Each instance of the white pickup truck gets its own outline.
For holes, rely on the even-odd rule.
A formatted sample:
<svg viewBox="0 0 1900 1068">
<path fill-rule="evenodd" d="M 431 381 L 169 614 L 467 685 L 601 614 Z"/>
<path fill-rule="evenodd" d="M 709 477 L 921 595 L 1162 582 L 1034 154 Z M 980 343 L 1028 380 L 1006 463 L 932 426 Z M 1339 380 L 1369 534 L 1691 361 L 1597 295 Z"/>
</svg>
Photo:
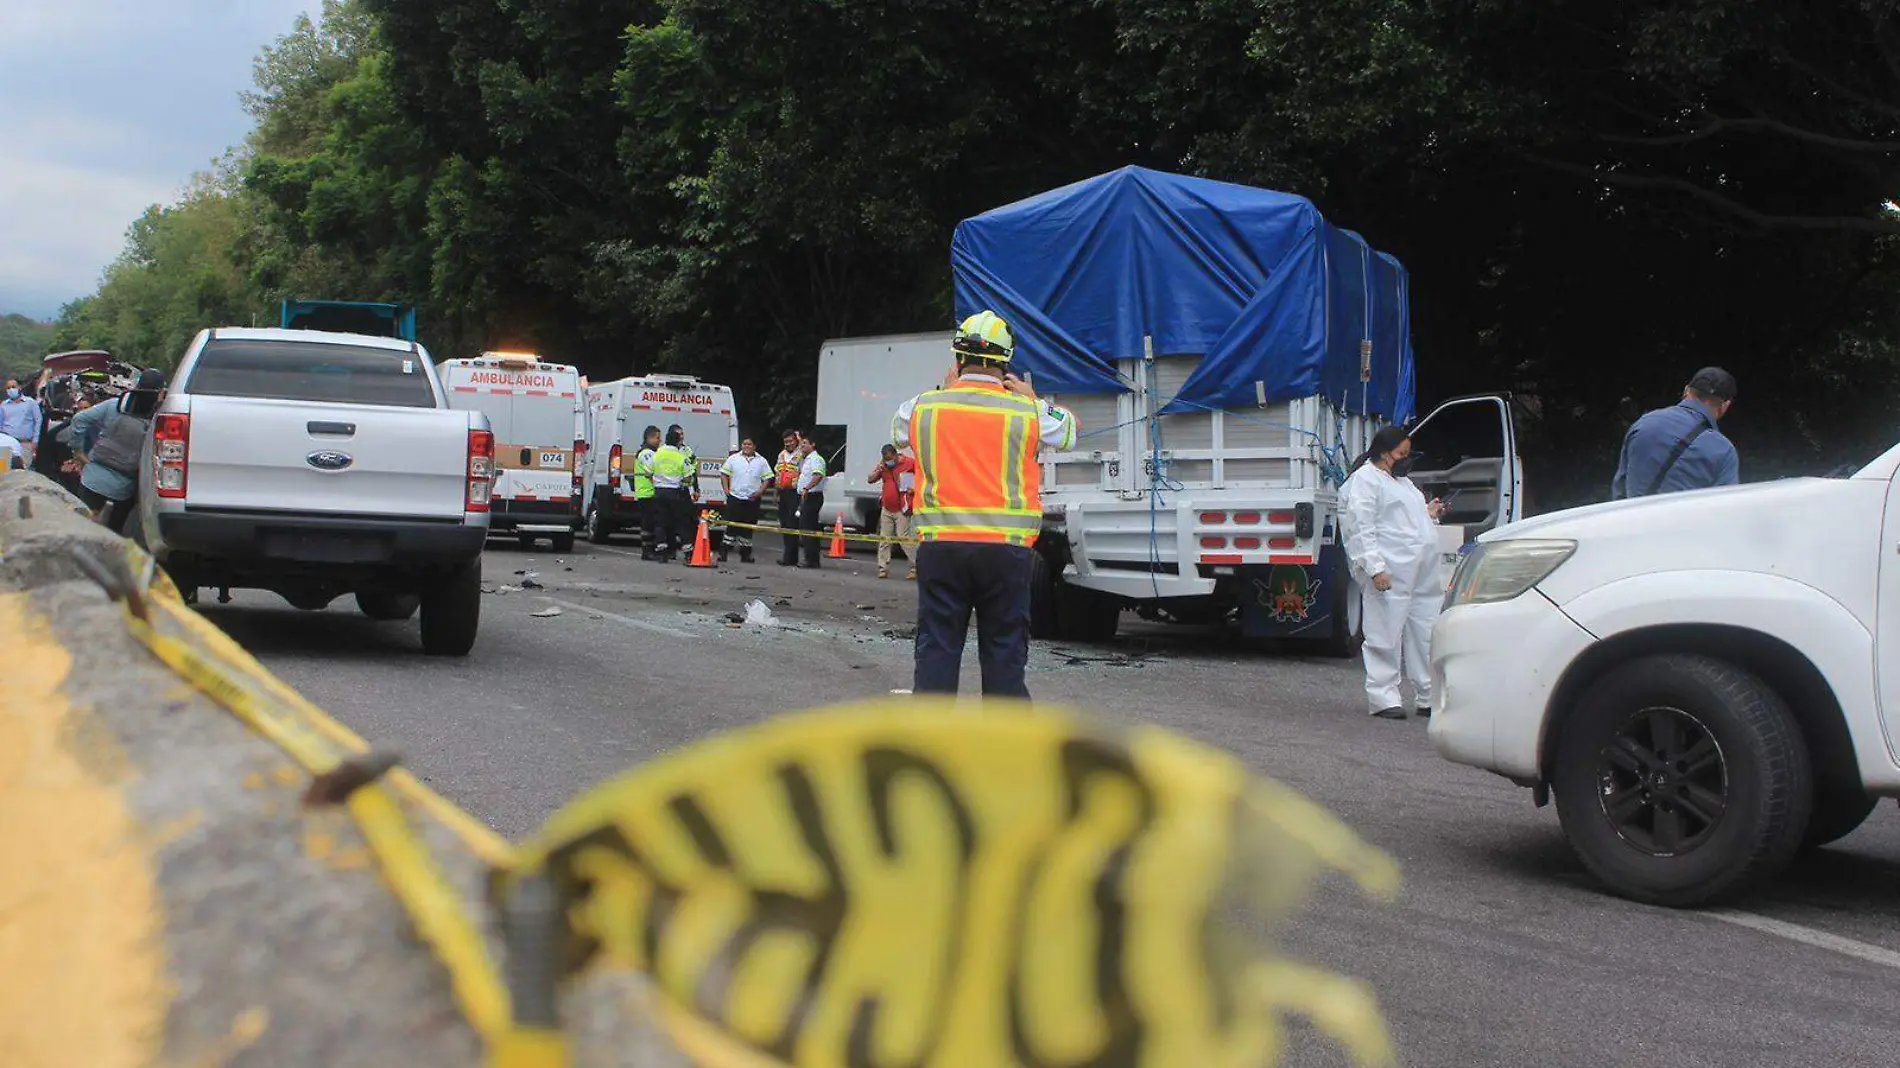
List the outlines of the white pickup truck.
<svg viewBox="0 0 1900 1068">
<path fill-rule="evenodd" d="M 139 534 L 181 590 L 248 588 L 272 590 L 300 609 L 318 610 L 348 592 L 371 618 L 401 621 L 420 611 L 422 646 L 429 655 L 466 656 L 477 637 L 480 603 L 480 558 L 489 523 L 495 445 L 486 414 L 450 409 L 426 350 L 414 342 L 385 337 L 283 329 L 216 329 L 195 337 L 156 413 L 140 488 Z"/>
<path fill-rule="evenodd" d="M 1791 480 L 1653 497 L 1555 513 L 1503 527 L 1482 537 L 1457 570 L 1433 639 L 1434 711 L 1429 733 L 1441 756 L 1499 773 L 1532 790 L 1539 806 L 1555 796 L 1564 833 L 1587 868 L 1617 894 L 1683 907 L 1733 895 L 1782 869 L 1798 852 L 1833 841 L 1857 828 L 1881 797 L 1900 797 L 1900 535 L 1900 446 L 1848 478 Z"/>
</svg>

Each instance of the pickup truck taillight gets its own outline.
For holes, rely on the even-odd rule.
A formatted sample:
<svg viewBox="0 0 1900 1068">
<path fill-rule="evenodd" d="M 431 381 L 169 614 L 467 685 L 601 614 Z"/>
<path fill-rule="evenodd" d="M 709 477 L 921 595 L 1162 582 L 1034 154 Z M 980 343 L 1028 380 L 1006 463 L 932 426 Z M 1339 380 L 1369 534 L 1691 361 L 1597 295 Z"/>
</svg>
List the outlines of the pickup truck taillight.
<svg viewBox="0 0 1900 1068">
<path fill-rule="evenodd" d="M 185 414 L 160 414 L 154 420 L 153 440 L 154 486 L 157 496 L 162 499 L 182 499 L 186 497 L 188 485 L 189 416 Z"/>
<path fill-rule="evenodd" d="M 493 481 L 495 441 L 492 432 L 476 430 L 468 433 L 466 501 L 466 512 L 488 512 Z"/>
<path fill-rule="evenodd" d="M 622 472 L 623 450 L 621 445 L 616 444 L 610 448 L 609 459 L 610 478 L 617 481 L 620 477 Z"/>
</svg>

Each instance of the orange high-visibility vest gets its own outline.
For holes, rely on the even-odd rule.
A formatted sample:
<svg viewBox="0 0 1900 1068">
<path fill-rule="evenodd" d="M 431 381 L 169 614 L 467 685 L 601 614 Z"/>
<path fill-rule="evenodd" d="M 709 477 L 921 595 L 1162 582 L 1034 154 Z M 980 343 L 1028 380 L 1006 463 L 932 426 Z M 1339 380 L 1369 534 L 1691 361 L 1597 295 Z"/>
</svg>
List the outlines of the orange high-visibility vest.
<svg viewBox="0 0 1900 1068">
<path fill-rule="evenodd" d="M 949 388 L 926 393 L 918 399 L 911 414 L 909 439 L 915 453 L 918 468 L 914 504 L 916 535 L 921 541 L 983 542 L 1033 546 L 1041 525 L 1041 470 L 1036 461 L 1040 445 L 1039 405 L 1010 393 L 999 383 L 964 380 Z"/>
</svg>

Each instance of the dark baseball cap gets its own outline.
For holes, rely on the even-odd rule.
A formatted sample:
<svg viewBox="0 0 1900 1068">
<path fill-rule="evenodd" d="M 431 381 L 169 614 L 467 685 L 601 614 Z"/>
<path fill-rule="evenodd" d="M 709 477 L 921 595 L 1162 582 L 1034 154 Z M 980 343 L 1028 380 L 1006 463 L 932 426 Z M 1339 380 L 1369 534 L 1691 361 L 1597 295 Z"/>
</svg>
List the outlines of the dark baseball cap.
<svg viewBox="0 0 1900 1068">
<path fill-rule="evenodd" d="M 1720 367 L 1710 366 L 1697 371 L 1688 383 L 1688 387 L 1705 396 L 1725 401 L 1732 401 L 1737 395 L 1737 384 L 1735 378 L 1728 372 Z"/>
</svg>

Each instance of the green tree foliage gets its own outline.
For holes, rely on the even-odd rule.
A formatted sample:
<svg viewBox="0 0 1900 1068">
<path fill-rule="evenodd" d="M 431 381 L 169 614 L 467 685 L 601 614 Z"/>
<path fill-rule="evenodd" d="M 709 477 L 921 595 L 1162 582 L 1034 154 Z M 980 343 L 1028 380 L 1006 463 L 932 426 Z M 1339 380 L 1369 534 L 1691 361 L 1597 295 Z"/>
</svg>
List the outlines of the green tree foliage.
<svg viewBox="0 0 1900 1068">
<path fill-rule="evenodd" d="M 1776 8 L 1738 0 L 1511 3 L 1484 0 L 614 0 L 589 6 L 556 0 L 328 0 L 320 21 L 301 21 L 258 59 L 253 133 L 226 181 L 143 218 L 99 294 L 68 309 L 61 335 L 149 353 L 212 315 L 248 316 L 286 295 L 413 301 L 438 352 L 530 346 L 603 377 L 660 366 L 733 383 L 750 419 L 808 422 L 819 343 L 827 336 L 946 327 L 949 321 L 948 241 L 959 218 L 1129 162 L 1300 192 L 1408 263 L 1424 394 L 1510 388 L 1522 395 L 1535 481 L 1547 505 L 1602 495 L 1624 425 L 1645 407 L 1667 402 L 1697 365 L 1722 362 L 1743 382 L 1732 424 L 1748 473 L 1823 469 L 1890 443 L 1900 271 L 1893 249 L 1900 214 L 1880 206 L 1900 188 L 1900 29 L 1893 0 L 1819 0 Z"/>
<path fill-rule="evenodd" d="M 53 351 L 53 325 L 16 313 L 0 316 L 0 377 L 26 378 L 38 373 L 42 358 Z"/>
</svg>

